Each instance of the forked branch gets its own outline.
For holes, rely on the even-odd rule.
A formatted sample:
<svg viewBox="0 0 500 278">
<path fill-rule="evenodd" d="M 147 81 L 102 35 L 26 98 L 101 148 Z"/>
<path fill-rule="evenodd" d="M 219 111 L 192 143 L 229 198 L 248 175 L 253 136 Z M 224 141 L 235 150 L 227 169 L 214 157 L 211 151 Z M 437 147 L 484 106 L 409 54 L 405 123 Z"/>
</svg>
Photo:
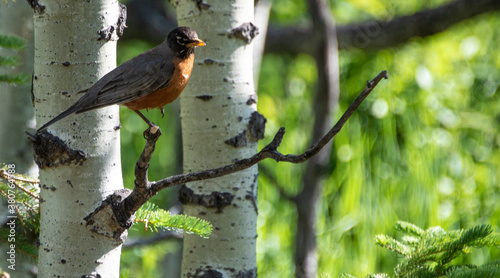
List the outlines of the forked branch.
<svg viewBox="0 0 500 278">
<path fill-rule="evenodd" d="M 137 163 L 135 172 L 136 178 L 134 191 L 124 200 L 126 209 L 132 214 L 144 203 L 150 198 L 155 195 L 161 190 L 169 187 L 190 182 L 215 178 L 244 170 L 267 158 L 280 162 L 301 163 L 316 155 L 342 128 L 347 121 L 358 108 L 359 106 L 377 85 L 383 79 L 388 79 L 387 71 L 382 71 L 372 80 L 367 82 L 366 87 L 347 109 L 338 121 L 327 134 L 314 144 L 310 148 L 300 155 L 282 154 L 277 150 L 283 139 L 285 132 L 285 128 L 281 127 L 271 142 L 256 154 L 248 158 L 239 160 L 231 164 L 217 168 L 172 176 L 155 182 L 149 182 L 147 178 L 147 166 L 152 154 L 154 150 L 154 145 L 159 136 L 152 134 L 146 138 L 147 140 L 146 146 Z"/>
</svg>

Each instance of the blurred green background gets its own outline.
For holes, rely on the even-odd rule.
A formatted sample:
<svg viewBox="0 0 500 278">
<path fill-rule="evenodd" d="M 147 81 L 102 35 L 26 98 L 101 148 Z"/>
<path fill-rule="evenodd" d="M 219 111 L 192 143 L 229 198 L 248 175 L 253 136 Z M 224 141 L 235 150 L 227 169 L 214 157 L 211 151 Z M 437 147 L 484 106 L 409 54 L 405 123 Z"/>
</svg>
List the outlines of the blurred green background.
<svg viewBox="0 0 500 278">
<path fill-rule="evenodd" d="M 362 277 L 369 273 L 380 272 L 391 274 L 399 259 L 395 254 L 376 246 L 373 239 L 377 233 L 393 234 L 392 226 L 398 219 L 411 222 L 421 227 L 440 226 L 448 230 L 471 227 L 478 224 L 491 224 L 496 232 L 500 232 L 499 174 L 500 170 L 500 93 L 497 88 L 500 80 L 500 18 L 497 13 L 489 13 L 464 21 L 439 34 L 424 38 L 415 38 L 401 45 L 377 51 L 358 49 L 340 51 L 341 92 L 340 109 L 332 118 L 336 120 L 369 81 L 382 70 L 388 70 L 390 79 L 382 81 L 334 139 L 328 175 L 324 180 L 321 202 L 317 204 L 318 219 L 317 228 L 319 274 L 327 273 L 334 277 L 346 272 Z M 300 153 L 309 146 L 314 119 L 312 105 L 317 75 L 314 59 L 306 54 L 296 55 L 264 54 L 258 88 L 258 109 L 267 119 L 266 138 L 260 142 L 262 147 L 270 141 L 280 126 L 285 126 L 287 131 L 280 149 L 281 153 Z M 264 161 L 260 166 L 258 205 L 258 277 L 293 277 L 293 256 L 296 208 L 281 192 L 293 195 L 300 190 L 304 166 Z M 331 1 L 332 11 L 339 25 L 374 19 L 384 20 L 437 6 L 448 1 L 341 0 Z M 156 109 L 145 115 L 161 127 L 163 132 L 150 165 L 150 181 L 182 172 L 182 159 L 178 101 L 167 107 L 164 119 Z M 168 277 L 169 268 L 179 264 L 175 261 L 169 264 L 165 256 L 182 251 L 181 242 L 174 240 L 146 246 L 126 249 L 123 254 L 121 277 Z M 122 154 L 124 179 L 127 187 L 132 187 L 135 162 L 143 147 L 142 120 L 126 109 L 122 109 Z M 270 24 L 290 25 L 309 22 L 305 1 L 300 0 L 274 0 L 271 12 Z M 119 42 L 119 64 L 155 45 L 138 40 Z M 499 258 L 499 249 L 476 250 L 461 262 L 479 264 Z M 177 203 L 176 188 L 161 193 L 152 201 L 166 210 Z M 143 227 L 135 226 L 128 238 L 155 237 L 153 233 L 144 231 Z"/>
</svg>

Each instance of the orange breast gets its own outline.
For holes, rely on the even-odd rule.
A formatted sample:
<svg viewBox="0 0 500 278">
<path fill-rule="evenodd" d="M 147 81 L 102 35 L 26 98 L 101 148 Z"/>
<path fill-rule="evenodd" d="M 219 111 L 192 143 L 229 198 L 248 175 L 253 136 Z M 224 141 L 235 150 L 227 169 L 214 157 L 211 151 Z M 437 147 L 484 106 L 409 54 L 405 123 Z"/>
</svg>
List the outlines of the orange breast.
<svg viewBox="0 0 500 278">
<path fill-rule="evenodd" d="M 162 89 L 156 91 L 130 102 L 123 104 L 128 108 L 132 110 L 139 110 L 146 109 L 161 108 L 165 105 L 170 103 L 177 99 L 187 84 L 193 68 L 194 55 L 190 55 L 188 58 L 183 60 L 174 58 L 175 70 L 170 80 L 169 85 Z"/>
</svg>

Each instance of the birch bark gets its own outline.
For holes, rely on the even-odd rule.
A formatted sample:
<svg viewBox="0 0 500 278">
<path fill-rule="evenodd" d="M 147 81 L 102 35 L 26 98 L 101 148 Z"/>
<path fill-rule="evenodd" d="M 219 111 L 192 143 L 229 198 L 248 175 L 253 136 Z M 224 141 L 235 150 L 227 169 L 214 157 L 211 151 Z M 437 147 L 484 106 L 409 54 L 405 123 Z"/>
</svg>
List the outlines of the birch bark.
<svg viewBox="0 0 500 278">
<path fill-rule="evenodd" d="M 121 244 L 114 240 L 91 232 L 84 224 L 83 218 L 93 211 L 105 197 L 115 190 L 123 188 L 120 155 L 120 131 L 114 127 L 119 126 L 118 106 L 109 107 L 67 117 L 49 128 L 50 132 L 63 140 L 69 148 L 84 151 L 87 155 L 87 160 L 76 163 L 56 163 L 40 169 L 41 205 L 40 242 L 38 268 L 38 277 L 81 277 L 98 274 L 102 277 L 119 277 L 119 263 L 121 251 Z M 120 9 L 116 0 L 81 1 L 63 0 L 47 0 L 42 3 L 45 9 L 34 14 L 35 46 L 34 79 L 33 84 L 37 125 L 39 127 L 74 103 L 81 95 L 76 93 L 88 88 L 106 73 L 116 66 L 116 41 L 99 39 L 98 30 L 106 30 L 117 22 Z"/>
<path fill-rule="evenodd" d="M 251 39 L 255 33 L 254 27 L 248 23 L 253 22 L 254 12 L 253 1 L 238 0 L 229 2 L 215 1 L 172 1 L 177 10 L 178 26 L 189 26 L 196 30 L 199 36 L 207 45 L 196 50 L 195 65 L 189 84 L 181 96 L 181 117 L 184 155 L 184 172 L 203 170 L 230 164 L 233 160 L 251 156 L 256 152 L 257 140 L 250 131 L 249 124 L 256 107 L 257 100 L 253 80 L 253 53 Z M 212 277 L 256 277 L 256 227 L 257 211 L 256 202 L 258 167 L 253 167 L 247 170 L 216 179 L 190 183 L 180 190 L 180 198 L 184 205 L 185 214 L 199 217 L 210 221 L 215 227 L 210 239 L 204 239 L 194 235 L 187 235 L 184 240 L 182 271 L 182 277 L 192 277 L 196 275 L 218 275 Z M 249 32 L 241 32 L 238 26 Z"/>
</svg>

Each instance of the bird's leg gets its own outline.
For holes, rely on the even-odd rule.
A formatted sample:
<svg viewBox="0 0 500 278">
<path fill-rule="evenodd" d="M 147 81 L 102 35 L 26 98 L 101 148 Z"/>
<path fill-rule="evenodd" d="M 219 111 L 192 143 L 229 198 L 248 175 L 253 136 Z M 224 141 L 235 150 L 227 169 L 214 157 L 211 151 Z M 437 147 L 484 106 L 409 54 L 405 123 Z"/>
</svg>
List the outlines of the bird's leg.
<svg viewBox="0 0 500 278">
<path fill-rule="evenodd" d="M 159 127 L 157 126 L 152 122 L 147 119 L 142 113 L 137 110 L 134 110 L 149 126 L 143 133 L 144 138 L 147 138 L 147 134 L 151 132 L 151 130 L 157 130 L 158 133 L 159 131 L 161 136 L 161 131 Z M 155 133 L 154 131 L 153 133 Z"/>
<path fill-rule="evenodd" d="M 155 124 L 147 119 L 140 111 L 136 110 L 133 111 L 138 114 L 150 127 L 155 126 Z"/>
<path fill-rule="evenodd" d="M 164 115 L 164 110 L 163 106 L 159 108 L 161 112 L 162 116 L 163 119 Z"/>
</svg>

